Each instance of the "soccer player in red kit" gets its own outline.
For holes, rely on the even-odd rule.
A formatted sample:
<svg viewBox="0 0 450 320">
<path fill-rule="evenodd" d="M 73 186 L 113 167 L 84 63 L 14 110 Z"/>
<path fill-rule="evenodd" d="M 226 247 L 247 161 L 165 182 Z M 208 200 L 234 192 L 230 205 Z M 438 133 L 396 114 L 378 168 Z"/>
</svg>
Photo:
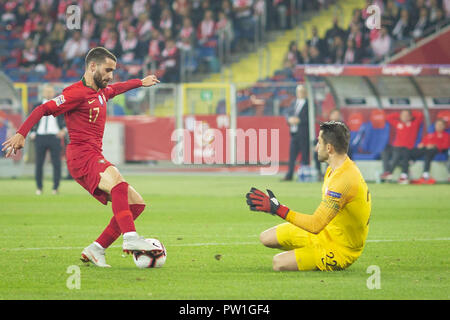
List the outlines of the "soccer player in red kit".
<svg viewBox="0 0 450 320">
<path fill-rule="evenodd" d="M 133 79 L 123 82 L 107 85 L 113 78 L 113 73 L 116 68 L 117 59 L 113 54 L 103 47 L 98 47 L 90 50 L 85 59 L 85 73 L 81 80 L 64 89 L 61 95 L 35 108 L 18 130 L 16 134 L 4 142 L 2 150 L 6 150 L 6 158 L 24 146 L 26 137 L 31 128 L 39 121 L 42 116 L 64 114 L 69 136 L 71 141 L 66 150 L 67 167 L 72 177 L 93 196 L 104 205 L 111 200 L 113 215 L 111 221 L 99 237 L 90 245 L 82 251 L 82 261 L 91 262 L 100 267 L 109 267 L 105 259 L 105 250 L 123 233 L 123 247 L 124 252 L 151 250 L 150 245 L 136 233 L 134 221 L 144 210 L 145 204 L 143 199 L 132 186 L 129 186 L 116 167 L 105 159 L 102 154 L 102 142 L 106 118 L 106 111 L 107 101 L 117 95 L 138 87 L 150 87 L 160 82 L 155 75 L 150 75 L 142 79 Z"/>
</svg>

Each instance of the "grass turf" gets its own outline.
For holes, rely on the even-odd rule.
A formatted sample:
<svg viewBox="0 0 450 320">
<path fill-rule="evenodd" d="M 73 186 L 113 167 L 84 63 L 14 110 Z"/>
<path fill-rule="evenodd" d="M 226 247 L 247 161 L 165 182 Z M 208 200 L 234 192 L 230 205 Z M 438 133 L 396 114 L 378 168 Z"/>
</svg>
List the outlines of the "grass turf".
<svg viewBox="0 0 450 320">
<path fill-rule="evenodd" d="M 126 178 L 144 198 L 149 205 L 137 222 L 137 231 L 142 235 L 159 238 L 167 247 L 168 257 L 165 266 L 160 269 L 137 269 L 130 256 L 122 257 L 120 238 L 107 252 L 107 261 L 113 268 L 103 269 L 83 265 L 79 259 L 81 250 L 98 236 L 112 215 L 110 207 L 104 207 L 73 181 L 63 181 L 60 195 L 54 196 L 48 191 L 41 196 L 34 196 L 34 181 L 25 179 L 13 180 L 0 180 L 0 223 L 2 230 L 0 237 L 0 299 L 193 299 L 197 300 L 232 299 L 449 299 L 449 225 L 450 189 L 448 185 L 423 186 L 369 185 L 372 194 L 373 204 L 368 241 L 362 255 L 349 269 L 338 272 L 274 272 L 271 267 L 273 255 L 280 251 L 263 247 L 258 241 L 259 232 L 284 221 L 264 213 L 249 212 L 244 196 L 252 186 L 271 189 L 282 203 L 301 212 L 312 213 L 320 201 L 321 185 L 279 182 L 276 177 L 251 176 L 189 175 L 157 175 L 149 176 L 130 176 Z M 366 271 L 371 264 L 380 267 L 381 289 L 369 290 L 366 283 L 371 274 Z M 67 281 L 71 275 L 67 271 L 70 265 L 80 266 L 81 289 L 67 289 Z"/>
</svg>

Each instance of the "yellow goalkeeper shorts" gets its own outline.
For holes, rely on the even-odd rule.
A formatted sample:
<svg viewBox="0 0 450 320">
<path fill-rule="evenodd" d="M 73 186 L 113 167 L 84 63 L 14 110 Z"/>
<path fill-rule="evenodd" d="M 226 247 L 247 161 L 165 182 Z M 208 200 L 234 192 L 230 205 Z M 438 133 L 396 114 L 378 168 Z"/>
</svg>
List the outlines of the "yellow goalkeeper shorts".
<svg viewBox="0 0 450 320">
<path fill-rule="evenodd" d="M 315 270 L 328 271 L 341 270 L 349 266 L 355 259 L 349 259 L 349 257 L 345 257 L 329 243 L 324 243 L 318 239 L 316 235 L 310 233 L 290 223 L 284 223 L 277 226 L 276 231 L 277 240 L 283 250 L 289 251 L 294 250 L 298 268 L 301 271 L 310 271 Z"/>
</svg>

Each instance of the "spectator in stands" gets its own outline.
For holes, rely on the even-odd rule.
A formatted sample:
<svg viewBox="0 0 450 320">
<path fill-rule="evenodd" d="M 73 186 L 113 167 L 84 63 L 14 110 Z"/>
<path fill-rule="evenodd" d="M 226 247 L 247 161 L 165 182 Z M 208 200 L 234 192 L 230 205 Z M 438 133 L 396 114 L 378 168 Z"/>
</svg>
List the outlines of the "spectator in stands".
<svg viewBox="0 0 450 320">
<path fill-rule="evenodd" d="M 310 48 L 306 42 L 302 50 L 301 51 L 302 63 L 305 64 L 309 64 L 311 59 L 309 54 Z M 320 51 L 319 54 L 320 56 Z"/>
<path fill-rule="evenodd" d="M 306 87 L 301 84 L 296 87 L 296 94 L 297 98 L 286 112 L 286 117 L 290 130 L 291 135 L 289 156 L 288 171 L 282 181 L 289 181 L 293 179 L 296 160 L 299 153 L 302 155 L 301 162 L 301 167 L 309 168 L 310 157 L 309 152 L 309 110 Z"/>
<path fill-rule="evenodd" d="M 149 41 L 148 54 L 145 60 L 146 63 L 151 65 L 149 69 L 154 70 L 158 67 L 159 62 L 161 59 L 161 54 L 164 48 L 164 38 L 161 34 L 159 29 L 155 28 L 152 31 L 152 37 L 150 43 Z"/>
<path fill-rule="evenodd" d="M 121 57 L 124 62 L 131 62 L 136 59 L 136 51 L 138 43 L 138 39 L 136 34 L 136 30 L 133 26 L 129 26 L 127 30 L 127 34 L 125 39 L 121 41 L 122 56 Z"/>
<path fill-rule="evenodd" d="M 172 14 L 170 10 L 166 8 L 167 9 L 163 9 L 161 16 L 161 18 L 159 24 L 159 28 L 163 31 L 169 29 L 170 31 L 174 27 L 173 22 L 173 18 Z"/>
<path fill-rule="evenodd" d="M 136 27 L 137 34 L 139 41 L 143 42 L 146 41 L 150 40 L 151 36 L 151 32 L 153 28 L 153 24 L 148 15 L 146 12 L 143 12 L 138 15 L 138 19 Z"/>
<path fill-rule="evenodd" d="M 342 37 L 340 38 L 343 39 L 345 38 L 345 32 L 339 25 L 339 21 L 337 17 L 336 16 L 333 20 L 333 25 L 331 28 L 326 31 L 325 38 L 328 47 L 329 47 L 333 46 L 333 42 L 334 42 L 336 36 Z"/>
<path fill-rule="evenodd" d="M 38 48 L 43 45 L 44 42 L 47 36 L 47 33 L 42 22 L 37 22 L 36 25 L 35 29 L 33 30 L 29 36 L 29 38 L 31 38 L 35 46 Z"/>
<path fill-rule="evenodd" d="M 19 26 L 23 26 L 24 25 L 28 15 L 28 13 L 26 10 L 25 5 L 22 4 L 17 7 L 17 12 L 15 16 L 15 24 Z"/>
<path fill-rule="evenodd" d="M 426 10 L 427 6 L 424 0 L 413 0 L 415 1 L 411 1 L 411 8 L 409 9 L 411 24 L 414 25 L 416 24 L 419 19 L 419 18 L 421 14 L 420 12 L 424 7 Z"/>
<path fill-rule="evenodd" d="M 226 52 L 230 52 L 231 45 L 234 39 L 234 35 L 233 26 L 232 20 L 228 18 L 227 14 L 223 11 L 219 11 L 218 14 L 218 20 L 216 26 L 216 34 L 219 40 L 224 42 L 225 46 L 226 46 L 227 50 Z"/>
<path fill-rule="evenodd" d="M 61 22 L 56 22 L 53 29 L 50 34 L 49 39 L 52 43 L 55 48 L 61 48 L 63 45 L 66 38 L 66 32 L 65 25 Z"/>
<path fill-rule="evenodd" d="M 190 4 L 189 0 L 175 0 L 172 5 L 173 11 L 179 16 L 184 18 L 182 19 L 189 17 L 190 12 L 191 8 L 191 2 Z"/>
<path fill-rule="evenodd" d="M 428 10 L 426 7 L 422 7 L 421 9 L 420 7 L 420 12 L 419 17 L 413 28 L 412 32 L 412 36 L 417 39 L 417 38 L 421 38 L 423 35 L 425 30 L 430 26 L 429 21 L 428 14 Z"/>
<path fill-rule="evenodd" d="M 430 27 L 434 27 L 434 28 L 438 26 L 439 25 L 443 24 L 446 20 L 444 11 L 442 9 L 438 9 L 436 12 L 436 15 L 434 20 L 430 22 Z"/>
<path fill-rule="evenodd" d="M 285 56 L 283 66 L 284 64 L 284 68 L 292 68 L 296 66 L 297 64 L 301 64 L 303 63 L 301 53 L 298 49 L 297 42 L 295 41 L 291 41 L 289 45 L 288 51 Z"/>
<path fill-rule="evenodd" d="M 117 57 L 121 57 L 122 55 L 122 46 L 119 39 L 119 35 L 117 31 L 113 30 L 111 30 L 108 34 L 108 36 L 103 44 L 103 46 L 111 52 Z"/>
<path fill-rule="evenodd" d="M 388 29 L 389 33 L 391 33 L 395 26 L 395 25 L 399 18 L 400 14 L 400 10 L 396 4 L 394 0 L 388 0 L 384 11 L 382 15 L 382 24 Z"/>
<path fill-rule="evenodd" d="M 88 40 L 94 38 L 98 38 L 98 22 L 97 20 L 91 12 L 89 12 L 85 14 L 85 18 L 81 26 L 82 34 L 84 38 Z"/>
<path fill-rule="evenodd" d="M 58 55 L 54 49 L 52 44 L 50 41 L 46 41 L 43 46 L 43 50 L 39 55 L 39 63 L 47 66 L 50 65 L 53 67 L 58 67 L 60 64 Z"/>
<path fill-rule="evenodd" d="M 31 38 L 27 38 L 25 41 L 24 48 L 22 52 L 20 63 L 21 66 L 27 68 L 35 66 L 38 62 L 38 52 L 36 46 Z"/>
<path fill-rule="evenodd" d="M 198 27 L 197 34 L 198 43 L 203 46 L 212 48 L 217 46 L 216 33 L 216 24 L 213 17 L 213 11 L 208 9 L 205 13 L 204 17 L 200 23 Z"/>
<path fill-rule="evenodd" d="M 343 64 L 344 62 L 345 51 L 345 47 L 342 36 L 336 35 L 334 38 L 332 43 L 329 49 L 329 54 L 326 60 L 326 62 L 333 64 Z"/>
<path fill-rule="evenodd" d="M 276 22 L 275 28 L 277 29 L 284 30 L 288 28 L 288 19 L 287 14 L 289 5 L 289 1 L 287 0 L 275 0 L 271 2 L 271 7 L 269 11 L 268 10 L 269 19 Z"/>
<path fill-rule="evenodd" d="M 445 14 L 446 18 L 450 18 L 450 0 L 443 0 L 443 7 L 445 10 Z"/>
<path fill-rule="evenodd" d="M 84 62 L 84 58 L 89 47 L 86 39 L 82 37 L 81 32 L 76 29 L 71 38 L 68 39 L 64 45 L 62 55 L 63 53 L 63 58 L 65 62 L 65 67 L 69 67 L 73 64 L 76 64 L 80 65 Z"/>
<path fill-rule="evenodd" d="M 230 0 L 222 0 L 220 9 L 226 16 L 229 21 L 234 21 L 234 13 L 232 4 Z"/>
<path fill-rule="evenodd" d="M 93 1 L 93 10 L 94 14 L 98 17 L 102 17 L 109 11 L 113 9 L 113 1 L 111 0 L 95 0 L 97 1 Z"/>
<path fill-rule="evenodd" d="M 104 45 L 109 38 L 111 33 L 113 32 L 117 32 L 114 26 L 114 22 L 110 21 L 106 22 L 101 29 L 100 38 L 100 45 L 104 46 Z"/>
<path fill-rule="evenodd" d="M 177 42 L 177 47 L 185 51 L 191 51 L 194 47 L 195 42 L 196 38 L 196 33 L 192 24 L 192 20 L 188 17 L 183 18 L 183 25 L 178 35 Z"/>
<path fill-rule="evenodd" d="M 390 51 L 392 47 L 392 39 L 388 32 L 387 27 L 383 26 L 381 27 L 378 37 L 371 41 L 371 47 L 374 57 L 376 61 L 379 61 L 385 57 Z"/>
<path fill-rule="evenodd" d="M 307 42 L 308 46 L 313 46 L 317 47 L 322 56 L 326 56 L 327 52 L 327 46 L 323 39 L 320 38 L 317 27 L 314 25 L 312 28 L 312 36 Z"/>
<path fill-rule="evenodd" d="M 431 163 L 433 159 L 437 154 L 442 153 L 447 153 L 450 146 L 450 135 L 445 131 L 446 127 L 446 121 L 442 119 L 437 119 L 434 125 L 435 131 L 426 134 L 416 148 L 413 149 L 411 153 L 411 158 L 415 160 L 421 157 L 424 157 L 424 164 L 423 173 L 421 178 L 411 182 L 421 184 L 433 184 L 437 181 L 430 176 L 430 171 Z"/>
<path fill-rule="evenodd" d="M 164 70 L 164 74 L 161 80 L 166 83 L 175 83 L 179 82 L 179 54 L 174 38 L 168 38 L 165 43 L 165 47 L 161 54 L 161 60 L 160 67 Z"/>
<path fill-rule="evenodd" d="M 246 50 L 249 49 L 248 45 L 248 41 L 253 41 L 254 35 L 254 23 L 252 13 L 253 0 L 233 0 L 232 5 L 233 3 L 234 18 L 235 18 L 234 22 L 235 32 L 239 35 L 239 39 L 246 40 L 243 44 Z"/>
<path fill-rule="evenodd" d="M 134 17 L 134 18 L 138 18 L 142 13 L 146 13 L 146 8 L 147 0 L 133 0 L 132 3 L 132 13 Z"/>
<path fill-rule="evenodd" d="M 408 40 L 410 36 L 411 28 L 411 22 L 409 13 L 407 9 L 402 9 L 400 14 L 400 18 L 397 22 L 393 30 L 392 31 L 392 36 L 397 40 Z"/>
<path fill-rule="evenodd" d="M 351 39 L 348 39 L 343 59 L 343 63 L 346 64 L 355 64 L 360 62 L 360 58 L 358 50 L 355 47 L 355 41 Z"/>
<path fill-rule="evenodd" d="M 401 174 L 398 183 L 401 184 L 409 184 L 409 162 L 411 154 L 411 151 L 414 147 L 420 127 L 423 122 L 423 114 L 419 111 L 411 112 L 411 110 L 403 110 L 399 113 L 397 112 L 387 115 L 386 119 L 395 131 L 395 137 L 392 146 L 392 162 L 388 165 L 388 169 L 381 177 L 382 180 L 392 180 L 392 173 L 399 163 L 401 166 Z"/>
<path fill-rule="evenodd" d="M 435 22 L 437 18 L 438 11 L 442 9 L 441 8 L 439 5 L 438 0 L 430 0 L 429 3 L 429 20 L 430 24 Z"/>
<path fill-rule="evenodd" d="M 322 64 L 324 63 L 324 59 L 321 54 L 318 48 L 316 47 L 312 46 L 310 47 L 309 48 L 309 59 L 308 63 L 311 64 Z"/>
</svg>

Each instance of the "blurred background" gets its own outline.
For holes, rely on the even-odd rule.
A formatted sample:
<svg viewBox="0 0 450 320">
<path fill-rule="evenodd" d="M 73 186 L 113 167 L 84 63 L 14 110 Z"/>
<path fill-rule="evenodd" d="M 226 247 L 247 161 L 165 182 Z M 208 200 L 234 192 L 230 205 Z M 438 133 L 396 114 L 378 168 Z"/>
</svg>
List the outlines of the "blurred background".
<svg viewBox="0 0 450 320">
<path fill-rule="evenodd" d="M 224 172 L 251 173 L 276 163 L 278 176 L 284 175 L 288 168 L 291 136 L 287 116 L 296 103 L 296 86 L 301 83 L 306 87 L 308 106 L 308 130 L 309 160 L 297 158 L 295 182 L 319 181 L 324 168 L 315 163 L 314 148 L 320 122 L 330 119 L 335 111 L 351 130 L 350 154 L 368 181 L 382 182 L 390 170 L 394 181 L 403 172 L 392 164 L 393 156 L 389 153 L 395 143 L 400 111 L 414 111 L 412 119 L 422 118 L 413 134 L 414 149 L 424 148 L 423 144 L 436 130 L 436 120 L 444 119 L 444 132 L 450 132 L 450 0 L 215 0 L 86 0 L 82 1 L 32 0 L 0 1 L 0 143 L 14 132 L 34 106 L 42 102 L 44 84 L 52 84 L 57 95 L 67 86 L 81 79 L 84 72 L 84 57 L 90 48 L 103 45 L 118 57 L 115 82 L 155 74 L 162 80 L 156 87 L 133 90 L 108 101 L 108 118 L 104 141 L 104 156 L 126 173 L 145 174 L 155 172 Z M 18 177 L 32 174 L 35 155 L 33 144 L 28 142 L 24 151 L 11 159 L 0 158 L 0 177 Z M 447 183 L 449 163 L 448 145 L 433 142 L 428 145 L 438 150 L 432 157 L 431 175 L 435 183 Z M 410 182 L 422 178 L 424 154 L 408 159 Z M 68 140 L 61 139 L 62 159 Z"/>
</svg>

